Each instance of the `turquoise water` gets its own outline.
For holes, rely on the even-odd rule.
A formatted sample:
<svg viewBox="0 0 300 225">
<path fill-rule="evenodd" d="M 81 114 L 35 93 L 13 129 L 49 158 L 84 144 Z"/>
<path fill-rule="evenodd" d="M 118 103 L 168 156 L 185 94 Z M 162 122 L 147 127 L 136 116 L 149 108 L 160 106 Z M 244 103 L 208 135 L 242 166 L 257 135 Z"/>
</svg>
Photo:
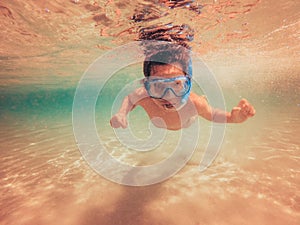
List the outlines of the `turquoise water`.
<svg viewBox="0 0 300 225">
<path fill-rule="evenodd" d="M 223 92 L 227 109 L 231 109 L 241 97 L 247 98 L 256 108 L 256 115 L 244 124 L 228 124 L 220 153 L 208 170 L 199 173 L 198 166 L 210 136 L 211 123 L 199 119 L 201 129 L 198 145 L 192 158 L 179 173 L 162 183 L 144 187 L 127 187 L 110 182 L 95 172 L 82 157 L 73 134 L 72 111 L 74 96 L 78 82 L 91 63 L 105 52 L 134 39 L 134 29 L 141 24 L 129 24 L 128 20 L 136 7 L 141 9 L 141 2 L 98 1 L 99 9 L 89 1 L 69 2 L 54 1 L 50 3 L 30 1 L 12 3 L 6 0 L 0 3 L 1 16 L 0 107 L 0 224 L 92 224 L 115 225 L 170 224 L 174 225 L 223 224 L 297 224 L 300 219 L 300 151 L 299 135 L 300 130 L 299 71 L 299 4 L 294 1 L 249 1 L 244 2 L 230 1 L 202 1 L 205 6 L 199 17 L 182 9 L 171 10 L 169 17 L 160 17 L 161 22 L 177 21 L 184 22 L 187 18 L 199 34 L 195 38 L 193 49 L 200 55 L 217 79 Z M 168 131 L 162 146 L 156 151 L 141 155 L 134 154 L 120 143 L 109 124 L 113 103 L 124 84 L 141 77 L 141 65 L 137 64 L 119 71 L 112 76 L 101 92 L 95 107 L 97 131 L 109 152 L 115 157 L 128 163 L 145 165 L 152 164 L 168 157 L 181 134 Z M 132 130 L 138 138 L 147 138 L 150 134 L 148 117 L 141 108 L 137 108 L 129 117 Z M 95 21 L 94 15 L 102 14 L 103 22 Z M 194 90 L 201 95 L 202 89 L 194 85 Z"/>
</svg>

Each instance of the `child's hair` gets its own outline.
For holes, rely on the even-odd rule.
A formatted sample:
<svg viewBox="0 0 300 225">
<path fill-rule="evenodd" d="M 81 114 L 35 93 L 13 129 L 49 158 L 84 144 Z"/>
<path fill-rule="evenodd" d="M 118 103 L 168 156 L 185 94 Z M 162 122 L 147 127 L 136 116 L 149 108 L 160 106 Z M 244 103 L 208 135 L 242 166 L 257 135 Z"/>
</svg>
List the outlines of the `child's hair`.
<svg viewBox="0 0 300 225">
<path fill-rule="evenodd" d="M 185 75 L 191 75 L 189 70 L 190 60 L 190 55 L 188 50 L 181 46 L 180 48 L 170 48 L 165 50 L 161 50 L 149 56 L 144 60 L 143 67 L 144 77 L 149 77 L 153 66 L 160 65 L 179 64 Z"/>
<path fill-rule="evenodd" d="M 146 77 L 150 76 L 151 70 L 153 66 L 158 65 L 165 65 L 178 63 L 186 75 L 191 73 L 190 47 L 187 42 L 192 41 L 194 36 L 194 31 L 187 24 L 179 25 L 167 24 L 159 25 L 143 28 L 139 30 L 139 40 L 142 40 L 142 44 L 144 48 L 144 53 L 146 57 L 144 61 L 144 69 L 143 67 L 144 76 Z"/>
</svg>

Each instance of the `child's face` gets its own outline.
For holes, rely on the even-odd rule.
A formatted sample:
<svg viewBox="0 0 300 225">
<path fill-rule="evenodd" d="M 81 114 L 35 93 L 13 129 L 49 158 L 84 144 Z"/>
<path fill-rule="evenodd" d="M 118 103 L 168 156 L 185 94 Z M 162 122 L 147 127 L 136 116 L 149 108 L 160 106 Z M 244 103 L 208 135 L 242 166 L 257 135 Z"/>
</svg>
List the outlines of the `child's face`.
<svg viewBox="0 0 300 225">
<path fill-rule="evenodd" d="M 150 74 L 150 76 L 156 77 L 164 79 L 165 78 L 172 78 L 185 75 L 182 69 L 182 67 L 178 64 L 170 64 L 166 65 L 157 65 L 152 67 Z M 174 110 L 179 107 L 180 107 L 181 103 L 181 97 L 178 97 L 174 95 L 171 91 L 168 91 L 162 99 L 152 99 L 156 104 L 164 109 L 172 110 L 173 109 Z"/>
</svg>

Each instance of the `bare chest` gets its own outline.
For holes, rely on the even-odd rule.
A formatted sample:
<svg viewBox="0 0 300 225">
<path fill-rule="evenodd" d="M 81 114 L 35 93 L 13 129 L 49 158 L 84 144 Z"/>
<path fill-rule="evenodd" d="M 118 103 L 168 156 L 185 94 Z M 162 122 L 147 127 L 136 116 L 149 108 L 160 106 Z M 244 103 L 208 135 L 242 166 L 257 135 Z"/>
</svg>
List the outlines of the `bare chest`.
<svg viewBox="0 0 300 225">
<path fill-rule="evenodd" d="M 190 110 L 187 104 L 183 109 L 177 111 L 173 109 L 165 109 L 162 107 L 157 105 L 150 100 L 148 101 L 143 101 L 138 105 L 140 105 L 144 108 L 152 122 L 156 127 L 163 128 L 171 130 L 176 130 L 190 126 L 194 121 L 197 116 L 196 112 L 194 110 Z"/>
</svg>

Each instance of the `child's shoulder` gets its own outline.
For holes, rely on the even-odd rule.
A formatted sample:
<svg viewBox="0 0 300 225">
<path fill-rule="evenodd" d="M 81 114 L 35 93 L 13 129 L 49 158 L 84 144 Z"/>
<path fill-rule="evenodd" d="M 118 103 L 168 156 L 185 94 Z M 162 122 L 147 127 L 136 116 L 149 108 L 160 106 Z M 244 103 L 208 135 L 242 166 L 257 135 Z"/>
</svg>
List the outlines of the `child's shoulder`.
<svg viewBox="0 0 300 225">
<path fill-rule="evenodd" d="M 139 87 L 141 88 L 138 88 L 130 94 L 129 93 L 129 97 L 132 103 L 133 101 L 135 105 L 137 103 L 148 98 L 148 95 L 146 89 L 143 87 Z"/>
<path fill-rule="evenodd" d="M 199 95 L 195 93 L 191 92 L 190 96 L 190 100 L 191 102 L 196 108 L 200 116 L 201 115 L 204 113 L 202 112 L 206 112 L 209 107 L 209 105 L 207 99 L 205 95 Z"/>
<path fill-rule="evenodd" d="M 144 87 L 140 87 L 136 89 L 134 89 L 136 90 L 132 92 L 131 95 L 138 96 L 147 96 L 147 92 L 145 88 Z"/>
<path fill-rule="evenodd" d="M 207 97 L 204 95 L 199 95 L 193 92 L 191 92 L 190 95 L 190 99 L 193 101 L 207 102 Z"/>
</svg>

